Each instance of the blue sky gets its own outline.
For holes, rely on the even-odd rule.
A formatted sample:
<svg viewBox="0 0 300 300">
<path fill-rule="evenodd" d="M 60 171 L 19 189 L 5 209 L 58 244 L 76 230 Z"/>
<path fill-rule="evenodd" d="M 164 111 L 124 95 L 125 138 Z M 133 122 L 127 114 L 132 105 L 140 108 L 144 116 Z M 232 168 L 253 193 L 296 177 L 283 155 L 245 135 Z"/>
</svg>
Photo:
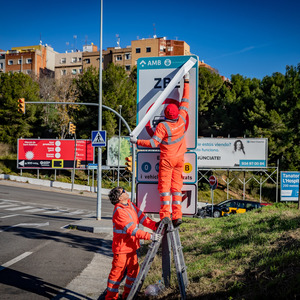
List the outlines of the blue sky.
<svg viewBox="0 0 300 300">
<path fill-rule="evenodd" d="M 209 1 L 193 0 L 177 1 L 165 0 L 137 1 L 103 0 L 103 48 L 117 46 L 117 34 L 119 35 L 121 47 L 125 47 L 138 38 L 149 38 L 155 34 L 159 37 L 165 36 L 169 39 L 185 40 L 190 46 L 192 53 L 198 55 L 200 59 L 217 69 L 220 74 L 230 78 L 232 74 L 240 74 L 249 78 L 255 77 L 261 79 L 267 75 L 271 76 L 275 72 L 285 73 L 286 64 L 296 66 L 300 61 L 300 23 L 299 19 L 300 1 L 258 0 L 245 1 L 229 0 L 225 1 L 217 0 Z M 33 0 L 26 2 L 19 0 L 1 2 L 1 13 L 0 49 L 7 50 L 17 46 L 38 45 L 41 35 L 43 44 L 51 45 L 57 53 L 76 48 L 82 51 L 82 45 L 93 42 L 99 47 L 100 0 L 63 0 L 41 1 Z"/>
</svg>

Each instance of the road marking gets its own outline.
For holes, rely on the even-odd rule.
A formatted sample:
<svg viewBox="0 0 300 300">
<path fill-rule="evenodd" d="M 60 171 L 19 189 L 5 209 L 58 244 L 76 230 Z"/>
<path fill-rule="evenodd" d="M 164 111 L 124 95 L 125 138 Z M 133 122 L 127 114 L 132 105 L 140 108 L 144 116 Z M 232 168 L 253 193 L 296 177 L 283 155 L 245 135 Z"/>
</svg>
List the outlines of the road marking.
<svg viewBox="0 0 300 300">
<path fill-rule="evenodd" d="M 82 214 L 85 212 L 81 211 L 73 211 L 75 212 L 70 212 L 63 214 L 66 215 L 75 215 Z"/>
<path fill-rule="evenodd" d="M 33 213 L 43 211 L 46 209 L 37 208 L 35 209 L 27 210 L 24 212 Z"/>
<path fill-rule="evenodd" d="M 1 218 L 7 218 L 17 216 L 20 214 L 14 214 L 12 215 L 8 215 L 0 217 Z"/>
<path fill-rule="evenodd" d="M 3 204 L 5 205 L 0 205 L 0 208 L 13 207 L 18 206 L 15 204 Z"/>
<path fill-rule="evenodd" d="M 61 212 L 62 211 L 52 210 L 48 210 L 43 213 L 45 214 L 56 214 Z"/>
<path fill-rule="evenodd" d="M 7 262 L 0 266 L 0 271 L 18 262 L 28 256 L 32 254 L 34 252 L 26 252 L 13 259 Z"/>
<path fill-rule="evenodd" d="M 25 206 L 21 207 L 17 207 L 11 208 L 6 208 L 5 210 L 13 211 L 18 210 L 22 210 L 32 208 L 32 206 Z"/>
<path fill-rule="evenodd" d="M 0 233 L 8 230 L 12 228 L 19 227 L 30 227 L 34 228 L 38 227 L 49 226 L 49 222 L 45 222 L 47 223 L 22 223 L 11 226 L 6 228 L 2 230 L 0 230 Z"/>
</svg>

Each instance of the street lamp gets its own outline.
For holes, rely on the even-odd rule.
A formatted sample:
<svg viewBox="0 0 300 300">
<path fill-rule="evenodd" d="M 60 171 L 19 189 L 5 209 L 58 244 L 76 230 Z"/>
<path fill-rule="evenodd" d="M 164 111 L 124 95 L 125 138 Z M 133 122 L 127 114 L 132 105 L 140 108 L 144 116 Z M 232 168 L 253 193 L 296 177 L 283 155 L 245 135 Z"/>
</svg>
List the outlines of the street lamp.
<svg viewBox="0 0 300 300">
<path fill-rule="evenodd" d="M 121 130 L 121 119 L 119 116 L 119 133 L 118 148 L 118 171 L 117 184 L 119 187 L 119 181 L 120 165 L 120 146 Z M 121 113 L 122 105 L 119 105 L 120 113 L 120 117 L 121 115 Z"/>
</svg>

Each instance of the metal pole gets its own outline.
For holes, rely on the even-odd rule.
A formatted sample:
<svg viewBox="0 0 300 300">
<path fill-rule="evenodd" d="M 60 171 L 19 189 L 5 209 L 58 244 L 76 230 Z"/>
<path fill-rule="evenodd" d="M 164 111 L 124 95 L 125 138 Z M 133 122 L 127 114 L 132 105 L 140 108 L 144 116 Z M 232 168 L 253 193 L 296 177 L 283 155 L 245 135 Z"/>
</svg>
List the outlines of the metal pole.
<svg viewBox="0 0 300 300">
<path fill-rule="evenodd" d="M 120 164 L 120 146 L 121 130 L 121 118 L 119 118 L 119 133 L 118 148 L 118 171 L 117 184 L 119 187 L 119 180 Z M 120 116 L 121 114 L 122 105 L 119 105 L 120 112 Z"/>
<path fill-rule="evenodd" d="M 98 131 L 102 130 L 102 52 L 103 44 L 102 46 L 103 16 L 103 0 L 100 0 L 100 36 L 99 34 L 100 39 L 99 60 L 99 96 L 98 117 Z M 102 152 L 101 147 L 98 147 L 98 156 L 97 177 L 97 211 L 96 218 L 97 220 L 101 220 L 101 196 L 102 192 L 101 188 L 102 184 Z"/>
<path fill-rule="evenodd" d="M 75 134 L 75 139 L 74 143 L 75 141 L 74 150 L 74 158 L 73 165 L 72 176 L 72 180 L 71 191 L 73 191 L 74 185 L 75 175 L 75 171 L 76 155 L 76 132 Z"/>
</svg>

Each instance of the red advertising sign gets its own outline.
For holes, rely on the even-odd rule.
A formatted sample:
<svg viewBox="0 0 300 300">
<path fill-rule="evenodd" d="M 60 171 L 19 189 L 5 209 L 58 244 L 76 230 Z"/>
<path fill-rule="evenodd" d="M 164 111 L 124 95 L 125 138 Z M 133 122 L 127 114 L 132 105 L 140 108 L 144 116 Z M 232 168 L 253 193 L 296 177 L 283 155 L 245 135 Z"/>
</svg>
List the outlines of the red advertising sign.
<svg viewBox="0 0 300 300">
<path fill-rule="evenodd" d="M 68 169 L 72 169 L 74 164 L 74 160 L 75 140 L 44 139 L 18 139 L 18 159 L 17 166 L 19 169 L 23 168 L 50 169 L 55 168 Z M 75 168 L 86 169 L 89 163 L 93 163 L 94 153 L 94 149 L 90 140 L 76 140 L 76 147 Z"/>
</svg>

